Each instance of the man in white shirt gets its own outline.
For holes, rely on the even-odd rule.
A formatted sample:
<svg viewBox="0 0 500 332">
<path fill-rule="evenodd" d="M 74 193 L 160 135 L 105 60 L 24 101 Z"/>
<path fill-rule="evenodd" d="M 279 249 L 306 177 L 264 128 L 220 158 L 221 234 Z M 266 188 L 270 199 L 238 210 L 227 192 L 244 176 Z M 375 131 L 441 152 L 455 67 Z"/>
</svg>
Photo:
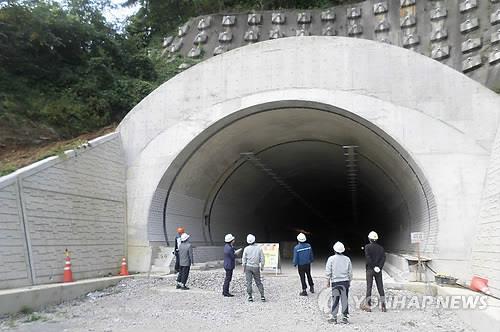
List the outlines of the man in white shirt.
<svg viewBox="0 0 500 332">
<path fill-rule="evenodd" d="M 340 242 L 336 242 L 333 247 L 335 254 L 329 257 L 326 264 L 326 274 L 329 278 L 329 283 L 332 288 L 332 316 L 328 321 L 335 324 L 337 323 L 337 315 L 339 307 L 339 301 L 341 301 L 342 307 L 342 323 L 348 323 L 347 315 L 348 311 L 348 290 L 350 286 L 350 282 L 352 279 L 352 264 L 350 258 L 342 254 L 345 250 L 344 245 Z"/>
<path fill-rule="evenodd" d="M 244 248 L 242 259 L 242 263 L 245 275 L 246 275 L 246 283 L 247 287 L 248 301 L 253 302 L 252 289 L 252 279 L 254 280 L 261 295 L 261 301 L 265 303 L 264 289 L 263 285 L 261 281 L 260 271 L 264 266 L 264 255 L 262 250 L 255 242 L 255 236 L 251 234 L 248 234 L 247 239 L 248 246 Z"/>
</svg>

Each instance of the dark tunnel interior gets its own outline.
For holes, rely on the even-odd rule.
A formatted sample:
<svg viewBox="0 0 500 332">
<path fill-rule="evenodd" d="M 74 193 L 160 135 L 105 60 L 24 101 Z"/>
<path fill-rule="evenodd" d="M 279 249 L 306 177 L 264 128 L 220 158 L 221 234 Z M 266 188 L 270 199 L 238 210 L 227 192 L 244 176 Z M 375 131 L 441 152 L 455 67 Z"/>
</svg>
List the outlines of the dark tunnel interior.
<svg viewBox="0 0 500 332">
<path fill-rule="evenodd" d="M 384 202 L 381 191 L 398 191 L 394 184 L 386 179 L 383 190 L 375 187 L 367 177 L 375 175 L 370 173 L 372 168 L 376 168 L 368 159 L 354 151 L 354 160 L 347 160 L 350 156 L 342 146 L 325 142 L 305 141 L 295 141 L 274 147 L 246 161 L 239 169 L 234 172 L 220 191 L 217 199 L 224 200 L 227 195 L 237 196 L 244 194 L 245 207 L 240 207 L 236 204 L 232 205 L 235 210 L 252 209 L 252 222 L 256 229 L 252 232 L 261 234 L 260 242 L 279 242 L 294 241 L 299 232 L 304 232 L 318 255 L 326 255 L 332 252 L 332 246 L 337 241 L 343 242 L 349 255 L 361 255 L 363 246 L 368 242 L 367 235 L 372 229 L 381 234 L 380 243 L 384 245 L 384 234 L 389 234 L 401 223 L 408 222 L 408 219 L 400 219 L 401 215 L 408 214 L 407 208 L 399 202 L 397 213 L 391 211 L 391 207 L 395 202 Z M 233 214 L 226 210 L 232 208 L 224 204 L 218 205 L 216 198 L 210 219 L 216 221 L 220 214 Z M 245 181 L 237 177 L 251 178 L 259 181 Z M 238 234 L 240 239 L 244 239 L 245 234 Z"/>
</svg>

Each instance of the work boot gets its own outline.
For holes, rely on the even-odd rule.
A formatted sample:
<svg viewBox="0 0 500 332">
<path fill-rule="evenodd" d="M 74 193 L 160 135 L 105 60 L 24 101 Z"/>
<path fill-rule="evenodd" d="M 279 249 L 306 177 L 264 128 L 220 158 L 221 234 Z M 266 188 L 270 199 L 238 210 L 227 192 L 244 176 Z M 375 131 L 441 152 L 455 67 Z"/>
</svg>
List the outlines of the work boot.
<svg viewBox="0 0 500 332">
<path fill-rule="evenodd" d="M 370 306 L 365 303 L 363 303 L 360 305 L 360 309 L 367 312 L 371 312 L 372 311 Z"/>
<path fill-rule="evenodd" d="M 386 305 L 387 304 L 383 303 L 381 305 L 381 311 L 383 312 L 387 312 Z"/>
<path fill-rule="evenodd" d="M 310 287 L 310 291 L 313 295 L 314 293 L 314 287 L 312 284 Z"/>
<path fill-rule="evenodd" d="M 250 294 L 247 299 L 248 299 L 248 302 L 253 302 L 253 298 Z"/>
<path fill-rule="evenodd" d="M 307 290 L 304 290 L 298 294 L 301 296 L 307 296 L 308 295 L 306 291 Z"/>
</svg>

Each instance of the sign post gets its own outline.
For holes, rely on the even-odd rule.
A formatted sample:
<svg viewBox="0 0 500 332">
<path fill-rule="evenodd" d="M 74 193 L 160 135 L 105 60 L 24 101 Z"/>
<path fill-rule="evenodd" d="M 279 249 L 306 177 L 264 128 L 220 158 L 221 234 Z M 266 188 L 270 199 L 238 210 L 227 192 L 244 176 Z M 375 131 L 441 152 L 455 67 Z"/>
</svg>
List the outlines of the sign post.
<svg viewBox="0 0 500 332">
<path fill-rule="evenodd" d="M 263 251 L 263 252 L 265 259 L 264 265 L 264 269 L 271 269 L 275 270 L 276 275 L 278 274 L 278 270 L 279 268 L 281 273 L 280 265 L 279 244 L 280 243 L 261 243 L 263 244 L 259 244 L 259 245 Z"/>
<path fill-rule="evenodd" d="M 422 232 L 411 232 L 411 243 L 417 245 L 417 261 L 416 276 L 416 280 L 421 281 L 421 268 L 422 262 L 421 264 L 420 247 L 420 243 L 424 241 L 424 233 Z"/>
</svg>

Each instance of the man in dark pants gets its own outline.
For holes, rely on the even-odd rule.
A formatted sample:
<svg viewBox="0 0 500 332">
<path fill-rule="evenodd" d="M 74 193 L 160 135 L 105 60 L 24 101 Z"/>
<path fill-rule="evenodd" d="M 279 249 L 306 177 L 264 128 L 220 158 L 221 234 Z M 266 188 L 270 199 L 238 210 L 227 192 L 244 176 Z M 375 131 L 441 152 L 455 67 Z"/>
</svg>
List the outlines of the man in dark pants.
<svg viewBox="0 0 500 332">
<path fill-rule="evenodd" d="M 307 296 L 307 287 L 305 279 L 307 274 L 307 278 L 311 293 L 314 293 L 314 284 L 313 280 L 311 276 L 311 264 L 314 259 L 313 254 L 312 248 L 310 244 L 306 243 L 306 237 L 302 232 L 296 237 L 299 242 L 294 248 L 293 255 L 293 265 L 298 267 L 298 272 L 300 277 L 302 288 L 302 292 L 299 293 L 300 296 Z"/>
<path fill-rule="evenodd" d="M 177 233 L 175 237 L 174 250 L 173 254 L 174 254 L 176 259 L 175 264 L 175 272 L 177 273 L 180 271 L 179 258 L 178 252 L 180 243 L 181 243 L 180 237 L 185 231 L 183 227 L 178 227 L 177 229 Z"/>
<path fill-rule="evenodd" d="M 235 238 L 232 234 L 228 234 L 225 236 L 224 257 L 224 263 L 225 277 L 223 287 L 223 291 L 222 293 L 224 297 L 233 297 L 234 295 L 229 292 L 230 284 L 235 266 L 235 255 L 236 257 L 234 246 L 233 248 Z"/>
<path fill-rule="evenodd" d="M 186 285 L 190 270 L 190 266 L 194 264 L 193 255 L 193 250 L 191 245 L 188 241 L 190 235 L 183 233 L 180 238 L 181 242 L 178 252 L 179 258 L 180 271 L 177 278 L 177 289 L 187 290 L 189 289 Z"/>
<path fill-rule="evenodd" d="M 343 254 L 345 250 L 344 245 L 340 242 L 336 242 L 333 248 L 334 248 L 335 254 L 329 257 L 326 264 L 326 274 L 328 277 L 328 285 L 332 287 L 332 309 L 331 316 L 327 321 L 331 323 L 337 324 L 337 316 L 340 302 L 342 306 L 341 314 L 342 316 L 342 323 L 348 323 L 348 291 L 353 274 L 352 273 L 352 264 L 349 258 Z"/>
<path fill-rule="evenodd" d="M 252 289 L 252 280 L 254 280 L 259 291 L 261 295 L 261 301 L 264 302 L 266 301 L 264 294 L 264 289 L 263 284 L 261 278 L 260 271 L 263 270 L 265 263 L 265 257 L 262 248 L 255 243 L 255 236 L 252 234 L 247 234 L 247 240 L 248 246 L 246 246 L 243 252 L 242 261 L 243 270 L 245 274 L 248 298 L 248 302 L 253 302 Z"/>
<path fill-rule="evenodd" d="M 385 296 L 384 287 L 383 289 L 382 271 L 385 261 L 385 252 L 383 247 L 376 242 L 378 239 L 378 234 L 372 230 L 368 236 L 370 243 L 365 246 L 366 266 L 366 278 L 367 284 L 366 299 L 366 303 L 362 304 L 361 309 L 368 312 L 371 312 L 371 307 L 372 303 L 371 299 L 372 293 L 373 280 L 374 278 L 380 298 L 381 308 L 382 312 L 386 312 Z"/>
</svg>

